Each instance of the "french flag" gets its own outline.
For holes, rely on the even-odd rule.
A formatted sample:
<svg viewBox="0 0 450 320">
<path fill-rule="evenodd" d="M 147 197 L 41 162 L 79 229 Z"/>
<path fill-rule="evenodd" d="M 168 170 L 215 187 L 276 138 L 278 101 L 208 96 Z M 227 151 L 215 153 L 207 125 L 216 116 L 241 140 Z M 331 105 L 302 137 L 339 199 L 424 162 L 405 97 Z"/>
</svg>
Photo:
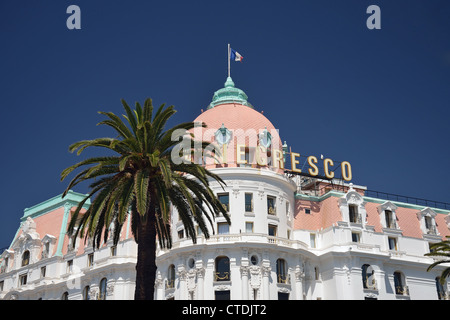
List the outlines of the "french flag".
<svg viewBox="0 0 450 320">
<path fill-rule="evenodd" d="M 242 62 L 243 58 L 243 56 L 241 55 L 235 50 L 231 48 L 230 49 L 230 59 L 235 61 L 239 61 Z"/>
</svg>

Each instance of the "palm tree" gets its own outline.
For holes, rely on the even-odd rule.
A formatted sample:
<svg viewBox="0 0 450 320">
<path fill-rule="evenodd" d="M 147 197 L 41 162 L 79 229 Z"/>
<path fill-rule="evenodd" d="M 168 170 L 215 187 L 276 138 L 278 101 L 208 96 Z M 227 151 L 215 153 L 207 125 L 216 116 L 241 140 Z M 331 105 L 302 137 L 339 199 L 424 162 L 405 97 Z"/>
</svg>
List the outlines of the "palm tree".
<svg viewBox="0 0 450 320">
<path fill-rule="evenodd" d="M 121 100 L 126 113 L 123 120 L 112 112 L 98 112 L 108 118 L 98 124 L 110 126 L 118 133 L 117 138 L 100 138 L 76 142 L 69 147 L 69 151 L 79 154 L 88 147 L 99 147 L 108 149 L 114 152 L 114 156 L 103 156 L 88 158 L 64 170 L 61 174 L 61 181 L 76 169 L 83 168 L 72 180 L 65 191 L 63 197 L 67 194 L 68 190 L 83 181 L 91 181 L 88 195 L 80 202 L 71 219 L 68 229 L 69 235 L 92 239 L 94 247 L 99 247 L 102 237 L 106 241 L 110 235 L 109 227 L 114 224 L 113 233 L 114 244 L 118 243 L 120 231 L 129 211 L 131 216 L 131 227 L 138 249 L 136 268 L 136 279 L 135 300 L 153 299 L 156 270 L 156 239 L 158 238 L 160 247 L 171 248 L 170 216 L 171 206 L 176 209 L 185 227 L 187 234 L 195 243 L 196 237 L 194 221 L 198 224 L 205 237 L 209 237 L 206 219 L 211 225 L 215 216 L 222 214 L 230 224 L 229 216 L 209 186 L 209 181 L 217 181 L 223 188 L 225 184 L 221 178 L 199 165 L 189 161 L 173 161 L 171 155 L 179 153 L 176 148 L 178 141 L 171 136 L 179 130 L 186 132 L 194 127 L 194 122 L 186 122 L 164 131 L 164 127 L 169 119 L 176 111 L 170 106 L 160 105 L 153 118 L 153 107 L 151 99 L 146 99 L 143 108 L 138 102 L 133 111 L 125 101 Z M 204 152 L 208 156 L 207 142 L 189 144 L 189 152 Z M 85 213 L 80 213 L 83 205 L 90 198 L 92 203 Z"/>
<path fill-rule="evenodd" d="M 432 244 L 430 247 L 430 253 L 425 254 L 425 256 L 447 257 L 450 258 L 450 236 L 446 236 L 447 240 L 442 241 L 438 243 Z M 442 271 L 440 279 L 441 284 L 444 285 L 447 277 L 450 275 L 450 267 L 447 267 Z M 432 270 L 435 267 L 440 264 L 446 263 L 450 263 L 450 259 L 444 259 L 435 262 L 428 267 L 427 270 L 428 271 Z"/>
</svg>

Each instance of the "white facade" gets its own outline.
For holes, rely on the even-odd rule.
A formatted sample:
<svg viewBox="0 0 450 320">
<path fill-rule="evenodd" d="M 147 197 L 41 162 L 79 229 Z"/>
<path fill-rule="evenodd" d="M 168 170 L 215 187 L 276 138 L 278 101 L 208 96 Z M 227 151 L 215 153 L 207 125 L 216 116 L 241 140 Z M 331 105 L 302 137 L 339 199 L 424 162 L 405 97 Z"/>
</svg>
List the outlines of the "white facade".
<svg viewBox="0 0 450 320">
<path fill-rule="evenodd" d="M 359 299 L 374 298 L 382 300 L 425 299 L 438 300 L 436 281 L 443 267 L 427 272 L 426 268 L 435 260 L 423 255 L 429 251 L 430 239 L 438 243 L 440 236 L 427 234 L 421 239 L 402 235 L 403 230 L 383 227 L 383 232 L 378 232 L 363 218 L 354 222 L 349 221 L 349 203 L 365 208 L 371 199 L 359 195 L 351 189 L 345 193 L 331 190 L 320 198 L 298 193 L 295 181 L 272 171 L 244 167 L 214 169 L 227 184 L 224 190 L 216 184 L 212 186 L 215 193 L 229 195 L 229 211 L 232 222 L 228 229 L 218 230 L 218 224 L 225 221 L 223 217 L 217 217 L 214 222 L 215 233 L 208 239 L 199 234 L 196 245 L 189 239 L 180 237 L 183 226 L 173 214 L 173 249 L 159 250 L 157 260 L 158 266 L 155 299 L 217 299 L 224 298 L 244 300 L 275 299 L 307 300 L 326 299 Z M 113 248 L 111 239 L 95 252 L 90 245 L 80 248 L 80 244 L 61 255 L 47 255 L 45 249 L 48 244 L 50 253 L 60 243 L 51 235 L 39 235 L 33 219 L 27 218 L 21 226 L 21 234 L 2 255 L 2 272 L 0 276 L 0 299 L 87 299 L 133 299 L 137 247 L 132 237 L 126 237 Z M 300 214 L 295 205 L 299 198 L 312 200 L 318 205 L 325 202 L 324 198 L 333 196 L 339 199 L 335 208 L 342 217 L 341 221 L 327 228 L 316 230 L 299 229 L 295 223 Z M 378 216 L 385 221 L 383 208 L 394 210 L 403 204 L 380 200 Z M 435 211 L 429 208 L 420 210 L 415 219 L 436 215 Z M 229 263 L 225 270 L 217 270 L 216 259 L 224 256 Z M 29 264 L 22 266 L 24 251 L 30 251 Z M 275 197 L 274 210 L 268 210 L 268 197 Z M 390 247 L 389 237 L 397 237 L 396 248 Z M 363 273 L 372 275 L 364 286 Z M 375 214 L 360 210 L 361 214 L 370 216 Z M 353 237 L 355 233 L 359 234 L 357 243 Z M 246 194 L 252 194 L 249 206 L 249 198 Z M 398 290 L 398 280 L 402 286 Z"/>
</svg>

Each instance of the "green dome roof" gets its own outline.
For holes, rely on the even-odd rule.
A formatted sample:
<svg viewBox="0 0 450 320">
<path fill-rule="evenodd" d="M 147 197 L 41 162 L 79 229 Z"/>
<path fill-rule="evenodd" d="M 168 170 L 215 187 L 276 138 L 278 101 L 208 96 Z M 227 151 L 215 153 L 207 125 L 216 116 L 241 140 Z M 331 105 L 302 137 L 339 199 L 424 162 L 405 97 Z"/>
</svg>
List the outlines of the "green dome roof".
<svg viewBox="0 0 450 320">
<path fill-rule="evenodd" d="M 209 109 L 221 104 L 232 103 L 236 103 L 244 105 L 253 108 L 253 107 L 247 100 L 248 98 L 244 91 L 238 88 L 236 88 L 234 83 L 231 77 L 227 77 L 224 88 L 220 89 L 214 93 L 213 98 L 208 108 Z"/>
</svg>

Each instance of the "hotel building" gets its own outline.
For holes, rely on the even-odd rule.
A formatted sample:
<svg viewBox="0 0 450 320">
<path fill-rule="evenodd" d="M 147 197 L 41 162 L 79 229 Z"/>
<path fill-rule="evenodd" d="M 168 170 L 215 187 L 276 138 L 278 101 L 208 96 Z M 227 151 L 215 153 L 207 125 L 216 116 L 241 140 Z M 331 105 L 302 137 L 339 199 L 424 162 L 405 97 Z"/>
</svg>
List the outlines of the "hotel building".
<svg viewBox="0 0 450 320">
<path fill-rule="evenodd" d="M 341 176 L 351 176 L 350 165 L 338 175 L 339 165 L 332 161 L 314 160 L 324 163 L 324 169 L 317 164 L 317 172 L 298 169 L 306 160 L 299 157 L 298 162 L 271 122 L 248 102 L 247 94 L 237 88 L 229 76 L 223 88 L 215 92 L 211 104 L 194 121 L 205 122 L 208 127 L 193 133 L 220 146 L 223 161 L 219 163 L 196 159 L 222 178 L 227 185 L 223 188 L 213 181 L 210 185 L 230 215 L 231 225 L 222 217 L 216 217 L 211 228 L 211 235 L 207 240 L 199 231 L 195 245 L 187 236 L 175 210 L 172 215 L 173 246 L 170 250 L 158 248 L 155 298 L 159 300 L 174 299 L 194 300 L 213 299 L 271 300 L 278 299 L 301 300 L 379 299 L 383 300 L 448 299 L 448 284 L 441 286 L 438 279 L 445 266 L 439 266 L 427 273 L 426 268 L 436 260 L 426 255 L 431 244 L 442 241 L 450 232 L 450 205 L 372 192 L 364 186 L 354 185 Z M 67 299 L 71 300 L 94 299 L 118 300 L 133 299 L 137 250 L 128 219 L 123 228 L 117 245 L 110 239 L 94 250 L 91 243 L 69 238 L 66 232 L 71 215 L 84 195 L 71 191 L 63 200 L 60 195 L 25 210 L 12 244 L 0 255 L 0 299 Z M 257 150 L 270 150 L 265 159 L 261 158 Z"/>
</svg>

